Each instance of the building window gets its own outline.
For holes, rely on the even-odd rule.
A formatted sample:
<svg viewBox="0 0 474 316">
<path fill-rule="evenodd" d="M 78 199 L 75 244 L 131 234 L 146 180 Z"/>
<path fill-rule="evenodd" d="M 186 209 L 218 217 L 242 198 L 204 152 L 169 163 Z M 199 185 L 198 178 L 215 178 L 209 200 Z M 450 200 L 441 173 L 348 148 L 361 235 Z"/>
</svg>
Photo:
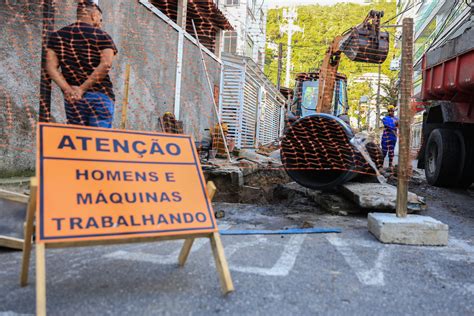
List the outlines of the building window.
<svg viewBox="0 0 474 316">
<path fill-rule="evenodd" d="M 247 3 L 247 7 L 251 10 L 252 14 L 255 10 L 255 0 L 248 0 Z"/>
<path fill-rule="evenodd" d="M 245 54 L 247 57 L 253 58 L 253 52 L 254 44 L 253 40 L 249 37 L 247 37 L 246 45 L 246 49 Z"/>
<path fill-rule="evenodd" d="M 225 5 L 230 6 L 238 6 L 240 4 L 240 0 L 225 0 Z"/>
<path fill-rule="evenodd" d="M 237 44 L 238 36 L 237 32 L 233 31 L 226 31 L 224 34 L 224 52 L 235 54 L 237 50 Z"/>
</svg>

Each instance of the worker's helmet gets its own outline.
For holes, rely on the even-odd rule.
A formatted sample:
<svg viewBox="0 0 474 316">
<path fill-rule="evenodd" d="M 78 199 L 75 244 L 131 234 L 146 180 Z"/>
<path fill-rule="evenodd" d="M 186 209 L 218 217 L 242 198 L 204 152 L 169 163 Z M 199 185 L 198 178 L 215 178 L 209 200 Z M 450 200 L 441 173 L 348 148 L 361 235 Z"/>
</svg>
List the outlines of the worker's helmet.
<svg viewBox="0 0 474 316">
<path fill-rule="evenodd" d="M 390 104 L 387 108 L 388 111 L 395 111 L 395 106 L 391 105 Z"/>
</svg>

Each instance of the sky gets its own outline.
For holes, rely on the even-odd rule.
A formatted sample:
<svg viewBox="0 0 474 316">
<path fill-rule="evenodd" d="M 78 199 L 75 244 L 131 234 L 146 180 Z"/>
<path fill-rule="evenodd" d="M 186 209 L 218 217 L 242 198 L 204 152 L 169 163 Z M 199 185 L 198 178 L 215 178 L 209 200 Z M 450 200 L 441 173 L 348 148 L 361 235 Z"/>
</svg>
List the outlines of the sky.
<svg viewBox="0 0 474 316">
<path fill-rule="evenodd" d="M 357 3 L 361 4 L 365 2 L 365 0 L 265 0 L 266 4 L 271 8 L 278 6 L 302 5 L 315 4 L 327 5 L 331 5 L 340 2 L 348 2 Z"/>
</svg>

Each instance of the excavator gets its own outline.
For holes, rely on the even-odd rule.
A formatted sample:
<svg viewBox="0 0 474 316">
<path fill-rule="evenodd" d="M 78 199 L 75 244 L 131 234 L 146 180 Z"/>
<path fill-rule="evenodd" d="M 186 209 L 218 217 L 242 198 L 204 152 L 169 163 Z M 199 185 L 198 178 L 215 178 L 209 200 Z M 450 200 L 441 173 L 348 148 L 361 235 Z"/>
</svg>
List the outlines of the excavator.
<svg viewBox="0 0 474 316">
<path fill-rule="evenodd" d="M 358 139 L 354 134 L 348 122 L 347 80 L 345 76 L 337 72 L 343 52 L 351 61 L 375 64 L 381 64 L 386 60 L 389 50 L 389 33 L 381 30 L 381 19 L 384 15 L 383 11 L 371 10 L 363 22 L 334 38 L 326 53 L 319 72 L 297 74 L 295 90 L 293 92 L 293 101 L 289 109 L 287 124 L 281 144 L 281 154 L 282 162 L 289 176 L 298 183 L 306 187 L 318 190 L 324 190 L 331 189 L 352 179 L 359 174 L 377 175 L 379 169 L 383 163 L 380 151 L 375 144 L 364 139 Z"/>
</svg>

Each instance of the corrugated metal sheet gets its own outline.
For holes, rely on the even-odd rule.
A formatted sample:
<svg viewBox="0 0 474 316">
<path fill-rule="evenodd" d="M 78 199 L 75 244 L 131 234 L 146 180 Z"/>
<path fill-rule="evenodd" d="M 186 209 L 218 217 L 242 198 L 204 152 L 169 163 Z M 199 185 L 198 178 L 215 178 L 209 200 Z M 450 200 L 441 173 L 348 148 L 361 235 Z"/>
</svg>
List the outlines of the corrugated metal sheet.
<svg viewBox="0 0 474 316">
<path fill-rule="evenodd" d="M 259 129 L 258 140 L 258 144 L 266 144 L 276 140 L 279 136 L 280 128 L 280 123 L 281 105 L 272 93 L 265 92 L 264 94 L 265 96 L 262 101 L 262 108 L 259 122 L 261 125 Z"/>
<path fill-rule="evenodd" d="M 244 98 L 242 114 L 242 127 L 241 131 L 242 143 L 242 147 L 255 147 L 256 130 L 258 106 L 259 106 L 258 97 L 260 86 L 259 82 L 255 79 L 254 75 L 250 73 L 246 73 L 245 79 L 244 92 Z"/>
<path fill-rule="evenodd" d="M 221 114 L 222 113 L 222 121 L 227 123 L 229 127 L 229 137 L 235 138 L 237 148 L 254 148 L 259 144 L 265 144 L 274 141 L 280 136 L 282 107 L 285 103 L 285 99 L 276 89 L 265 76 L 255 63 L 248 58 L 236 56 L 226 56 L 224 55 L 222 59 L 224 67 Z"/>
<path fill-rule="evenodd" d="M 242 92 L 245 73 L 244 67 L 240 67 L 237 65 L 232 65 L 228 63 L 224 63 L 223 80 L 224 82 L 222 92 L 222 102 L 221 109 L 222 121 L 228 124 L 229 130 L 229 138 L 235 138 L 237 147 L 241 147 L 240 142 L 241 120 L 241 111 L 243 99 Z"/>
</svg>

